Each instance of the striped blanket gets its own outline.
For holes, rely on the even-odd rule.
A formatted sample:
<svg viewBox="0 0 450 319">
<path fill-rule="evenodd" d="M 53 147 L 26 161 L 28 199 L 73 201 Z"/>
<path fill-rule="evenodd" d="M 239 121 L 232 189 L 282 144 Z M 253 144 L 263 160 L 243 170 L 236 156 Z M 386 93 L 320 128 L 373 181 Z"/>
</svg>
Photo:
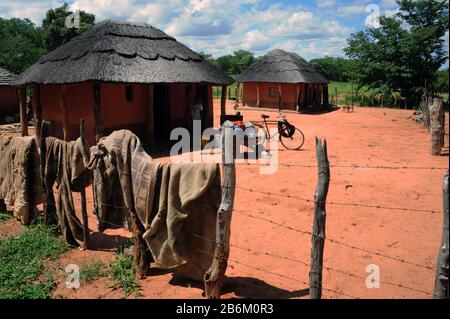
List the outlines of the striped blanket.
<svg viewBox="0 0 450 319">
<path fill-rule="evenodd" d="M 211 264 L 214 248 L 216 215 L 220 202 L 220 172 L 217 164 L 165 164 L 154 162 L 143 148 L 138 138 L 128 130 L 114 131 L 111 135 L 101 139 L 97 145 L 91 148 L 91 160 L 88 167 L 94 171 L 94 199 L 100 230 L 120 225 L 126 220 L 128 214 L 135 213 L 145 229 L 144 239 L 157 267 L 164 269 L 174 269 L 176 276 L 202 281 L 204 274 Z"/>
</svg>

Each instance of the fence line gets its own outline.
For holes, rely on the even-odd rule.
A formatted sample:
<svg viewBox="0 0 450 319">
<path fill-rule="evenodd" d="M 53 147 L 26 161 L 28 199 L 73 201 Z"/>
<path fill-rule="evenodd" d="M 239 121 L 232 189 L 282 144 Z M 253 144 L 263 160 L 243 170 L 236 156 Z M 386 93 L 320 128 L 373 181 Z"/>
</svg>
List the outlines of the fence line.
<svg viewBox="0 0 450 319">
<path fill-rule="evenodd" d="M 307 267 L 312 266 L 306 262 L 292 257 L 282 256 L 266 252 L 254 250 L 249 248 L 244 247 L 233 244 L 230 244 L 230 246 L 239 249 L 247 251 L 255 255 L 259 255 L 259 254 L 290 261 L 294 262 L 299 263 Z M 383 283 L 392 286 L 421 293 L 432 297 L 432 293 L 426 291 L 411 287 L 405 286 L 404 285 L 386 281 L 384 280 L 380 280 L 380 283 Z M 352 273 L 330 267 L 323 266 L 323 268 L 327 270 L 332 271 L 348 276 L 363 280 L 367 279 Z M 215 240 L 208 238 L 195 234 L 191 234 L 192 236 L 200 238 L 206 241 L 215 242 Z"/>
<path fill-rule="evenodd" d="M 345 203 L 329 201 L 327 200 L 326 204 L 342 206 L 350 206 L 361 207 L 381 209 L 392 210 L 406 211 L 426 213 L 435 214 L 442 214 L 442 212 L 433 210 L 421 209 L 408 208 L 396 207 L 392 207 L 380 205 L 375 205 L 355 203 Z M 314 203 L 314 200 L 308 199 L 309 198 L 304 198 L 294 195 L 280 193 L 276 193 L 257 190 L 250 188 L 236 186 L 236 189 L 267 195 L 273 196 L 277 196 L 295 199 L 307 202 Z"/>
<path fill-rule="evenodd" d="M 436 167 L 414 166 L 396 166 L 374 165 L 334 165 L 330 164 L 329 168 L 340 168 L 363 169 L 385 169 L 394 170 L 398 169 L 398 170 L 402 169 L 409 170 L 448 170 L 448 167 Z M 297 167 L 310 168 L 317 168 L 317 165 L 300 164 L 282 163 L 277 163 L 278 166 L 286 167 L 291 168 Z M 256 166 L 261 166 L 265 164 L 252 163 L 248 163 L 236 162 L 237 165 Z"/>
<path fill-rule="evenodd" d="M 418 267 L 434 271 L 435 269 L 429 266 L 420 264 L 403 259 L 399 257 L 396 257 L 368 250 L 364 248 L 358 247 L 327 237 L 326 240 L 332 243 L 356 250 L 362 251 L 368 253 L 389 259 L 399 262 L 412 265 Z M 252 218 L 262 220 L 284 228 L 300 233 L 310 236 L 313 236 L 312 232 L 296 228 L 278 223 L 266 218 L 255 216 L 239 210 L 234 209 L 234 213 L 235 212 L 248 216 Z"/>
<path fill-rule="evenodd" d="M 249 265 L 232 259 L 226 258 L 224 259 L 226 259 L 230 262 L 250 268 L 258 271 L 273 275 L 293 281 L 306 285 L 307 285 L 309 288 L 310 284 L 304 281 L 294 278 L 285 275 L 270 271 L 254 266 Z M 356 297 L 339 291 L 327 288 L 322 288 L 323 290 L 338 294 L 344 296 L 349 297 L 353 299 L 361 299 L 358 297 Z M 200 250 L 196 251 L 206 254 L 211 255 L 214 255 L 209 252 Z"/>
</svg>

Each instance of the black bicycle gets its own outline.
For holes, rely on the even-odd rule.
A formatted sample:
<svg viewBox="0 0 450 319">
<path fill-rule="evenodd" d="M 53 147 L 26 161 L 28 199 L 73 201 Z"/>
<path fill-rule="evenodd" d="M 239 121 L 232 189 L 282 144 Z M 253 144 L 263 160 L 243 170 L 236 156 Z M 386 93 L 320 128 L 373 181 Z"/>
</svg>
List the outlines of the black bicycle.
<svg viewBox="0 0 450 319">
<path fill-rule="evenodd" d="M 257 136 L 264 138 L 263 143 L 267 138 L 272 142 L 278 133 L 279 140 L 283 146 L 287 149 L 292 150 L 298 150 L 303 146 L 305 138 L 303 132 L 292 124 L 288 122 L 285 115 L 281 114 L 279 120 L 266 120 L 270 118 L 268 115 L 261 114 L 262 121 L 250 121 L 256 129 Z M 269 129 L 269 125 L 274 125 L 277 124 L 277 131 L 271 137 Z M 262 130 L 262 135 L 258 130 Z"/>
</svg>

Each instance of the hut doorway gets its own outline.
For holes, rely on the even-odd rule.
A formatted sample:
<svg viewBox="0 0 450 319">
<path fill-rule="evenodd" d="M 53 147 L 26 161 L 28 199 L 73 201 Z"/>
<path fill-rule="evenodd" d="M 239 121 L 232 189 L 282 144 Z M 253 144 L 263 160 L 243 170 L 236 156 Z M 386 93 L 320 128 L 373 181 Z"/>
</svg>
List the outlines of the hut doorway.
<svg viewBox="0 0 450 319">
<path fill-rule="evenodd" d="M 163 140 L 167 141 L 170 137 L 169 104 L 169 86 L 165 84 L 158 84 L 154 86 L 154 100 L 153 104 L 154 110 L 154 134 L 156 140 Z"/>
</svg>

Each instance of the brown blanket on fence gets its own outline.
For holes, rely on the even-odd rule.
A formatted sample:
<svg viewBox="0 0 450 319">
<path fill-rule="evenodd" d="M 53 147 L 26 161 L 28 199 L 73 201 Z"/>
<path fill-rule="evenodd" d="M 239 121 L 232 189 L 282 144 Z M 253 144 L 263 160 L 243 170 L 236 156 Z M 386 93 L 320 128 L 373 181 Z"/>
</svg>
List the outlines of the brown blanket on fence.
<svg viewBox="0 0 450 319">
<path fill-rule="evenodd" d="M 24 137 L 12 137 L 5 134 L 0 135 L 0 199 L 4 200 L 6 204 L 13 207 L 13 215 L 24 224 L 29 224 L 30 220 L 30 213 L 36 212 L 36 205 L 42 202 L 42 184 L 40 172 L 40 164 L 38 151 L 34 136 Z"/>
<path fill-rule="evenodd" d="M 204 274 L 211 264 L 214 251 L 214 246 L 217 210 L 220 204 L 220 172 L 217 164 L 165 164 L 155 163 L 142 147 L 138 138 L 131 131 L 121 130 L 101 139 L 97 146 L 91 149 L 92 156 L 89 168 L 94 170 L 94 191 L 99 223 L 103 229 L 125 218 L 126 211 L 135 211 L 146 231 L 144 237 L 157 267 L 164 269 L 174 269 L 177 276 L 198 280 L 202 280 Z M 110 189 L 117 189 L 114 183 L 120 183 L 121 194 L 116 193 Z M 115 205 L 107 205 L 113 201 Z"/>
<path fill-rule="evenodd" d="M 48 189 L 51 190 L 56 182 L 57 195 L 56 212 L 60 228 L 67 243 L 71 245 L 83 245 L 83 230 L 81 222 L 76 216 L 72 194 L 72 191 L 79 192 L 81 188 L 89 185 L 90 179 L 86 167 L 89 161 L 90 155 L 90 151 L 86 141 L 79 138 L 76 141 L 66 142 L 53 137 L 46 137 L 46 151 L 45 181 Z M 49 200 L 52 204 L 55 200 Z M 52 197 L 52 192 L 49 193 Z M 53 208 L 49 207 L 50 211 Z"/>
</svg>

